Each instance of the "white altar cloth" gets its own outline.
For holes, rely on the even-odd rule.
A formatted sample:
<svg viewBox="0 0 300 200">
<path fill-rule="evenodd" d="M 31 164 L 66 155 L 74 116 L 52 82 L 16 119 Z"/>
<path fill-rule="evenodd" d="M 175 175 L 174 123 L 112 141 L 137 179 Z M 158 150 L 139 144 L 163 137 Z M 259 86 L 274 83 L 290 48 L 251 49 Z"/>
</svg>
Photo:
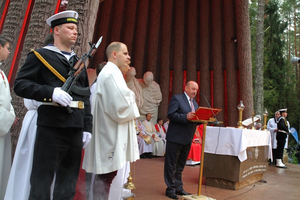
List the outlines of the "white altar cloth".
<svg viewBox="0 0 300 200">
<path fill-rule="evenodd" d="M 268 158 L 272 159 L 272 155 L 271 138 L 270 132 L 268 131 L 255 130 L 245 129 L 218 127 L 206 126 L 205 149 L 205 153 L 209 153 L 222 155 L 226 155 L 237 156 L 241 163 L 247 159 L 247 153 L 246 151 L 247 147 L 262 146 L 268 146 Z"/>
</svg>

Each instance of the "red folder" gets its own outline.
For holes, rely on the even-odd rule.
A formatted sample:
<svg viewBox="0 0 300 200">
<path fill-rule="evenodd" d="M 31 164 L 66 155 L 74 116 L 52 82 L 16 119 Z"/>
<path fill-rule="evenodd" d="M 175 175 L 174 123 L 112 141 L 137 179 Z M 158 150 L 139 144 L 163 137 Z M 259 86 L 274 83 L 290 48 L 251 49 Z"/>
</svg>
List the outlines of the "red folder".
<svg viewBox="0 0 300 200">
<path fill-rule="evenodd" d="M 213 122 L 217 120 L 216 119 L 215 117 L 222 109 L 215 108 L 203 107 L 199 107 L 195 112 L 195 116 L 189 121 L 198 122 L 205 121 L 209 122 Z"/>
</svg>

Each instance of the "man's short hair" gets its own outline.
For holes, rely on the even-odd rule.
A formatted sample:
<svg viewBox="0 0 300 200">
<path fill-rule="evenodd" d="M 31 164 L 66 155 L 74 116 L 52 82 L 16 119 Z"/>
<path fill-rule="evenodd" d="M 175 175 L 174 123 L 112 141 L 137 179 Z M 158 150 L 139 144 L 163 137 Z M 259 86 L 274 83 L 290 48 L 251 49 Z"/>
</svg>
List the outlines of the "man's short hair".
<svg viewBox="0 0 300 200">
<path fill-rule="evenodd" d="M 4 36 L 0 35 L 0 43 L 3 48 L 7 43 L 10 43 L 10 41 L 6 38 Z"/>
<path fill-rule="evenodd" d="M 157 118 L 157 123 L 160 123 L 158 122 L 164 119 L 161 118 Z"/>
<path fill-rule="evenodd" d="M 97 66 L 96 71 L 97 77 L 98 75 L 106 64 L 106 62 L 103 62 L 101 63 Z"/>
<path fill-rule="evenodd" d="M 113 51 L 119 52 L 118 51 L 120 50 L 121 46 L 122 43 L 118 42 L 112 42 L 107 48 L 106 50 L 106 54 L 108 58 L 109 58 Z"/>
</svg>

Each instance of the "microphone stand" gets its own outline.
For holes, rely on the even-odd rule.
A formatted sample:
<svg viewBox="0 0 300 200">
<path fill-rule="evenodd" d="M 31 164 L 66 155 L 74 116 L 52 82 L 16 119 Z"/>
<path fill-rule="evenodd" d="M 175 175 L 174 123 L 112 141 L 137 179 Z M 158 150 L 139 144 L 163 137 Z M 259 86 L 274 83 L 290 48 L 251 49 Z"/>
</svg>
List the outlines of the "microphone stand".
<svg viewBox="0 0 300 200">
<path fill-rule="evenodd" d="M 194 120 L 190 120 L 193 122 L 202 123 L 203 125 L 203 132 L 201 154 L 201 162 L 200 166 L 199 175 L 198 191 L 197 195 L 184 195 L 182 196 L 182 200 L 215 200 L 215 199 L 201 195 L 202 180 L 204 163 L 204 154 L 205 144 L 206 138 L 205 140 L 206 134 L 206 127 L 208 123 L 220 124 L 221 123 L 217 120 L 216 115 L 222 109 L 214 109 L 218 112 L 215 113 L 208 102 L 207 98 L 202 94 L 200 93 L 205 99 L 207 103 L 209 106 L 209 108 L 205 107 L 203 108 L 199 107 L 197 111 L 201 112 L 202 111 L 206 113 L 202 116 L 201 114 Z M 210 114 L 209 110 L 213 111 L 212 112 L 212 114 Z"/>
<path fill-rule="evenodd" d="M 199 93 L 200 95 L 204 97 L 205 100 L 213 114 L 213 115 L 216 120 L 215 122 L 209 122 L 212 124 L 217 125 L 221 123 L 218 121 L 214 112 L 212 109 L 212 108 L 206 97 L 201 93 Z"/>
</svg>

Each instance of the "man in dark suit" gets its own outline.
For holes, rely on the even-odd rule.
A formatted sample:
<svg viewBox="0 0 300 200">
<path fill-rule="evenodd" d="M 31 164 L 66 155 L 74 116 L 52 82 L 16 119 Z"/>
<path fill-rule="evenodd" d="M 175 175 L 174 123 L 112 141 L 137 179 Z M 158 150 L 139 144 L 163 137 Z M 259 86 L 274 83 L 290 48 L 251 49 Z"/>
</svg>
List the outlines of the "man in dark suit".
<svg viewBox="0 0 300 200">
<path fill-rule="evenodd" d="M 173 199 L 178 199 L 177 195 L 186 195 L 190 194 L 183 190 L 183 185 L 181 177 L 187 158 L 191 145 L 195 131 L 197 123 L 192 122 L 188 120 L 193 118 L 195 114 L 195 110 L 198 108 L 198 104 L 192 99 L 196 96 L 198 89 L 198 84 L 193 81 L 189 81 L 186 85 L 184 93 L 177 95 L 172 96 L 168 109 L 168 118 L 170 121 L 167 133 L 167 139 L 165 159 L 164 176 L 165 182 L 167 186 L 166 192 L 166 196 Z"/>
</svg>

